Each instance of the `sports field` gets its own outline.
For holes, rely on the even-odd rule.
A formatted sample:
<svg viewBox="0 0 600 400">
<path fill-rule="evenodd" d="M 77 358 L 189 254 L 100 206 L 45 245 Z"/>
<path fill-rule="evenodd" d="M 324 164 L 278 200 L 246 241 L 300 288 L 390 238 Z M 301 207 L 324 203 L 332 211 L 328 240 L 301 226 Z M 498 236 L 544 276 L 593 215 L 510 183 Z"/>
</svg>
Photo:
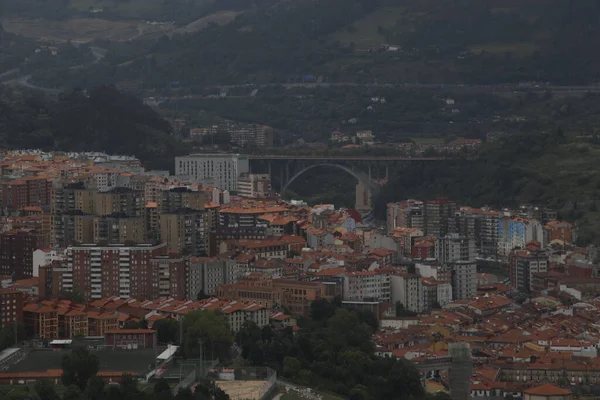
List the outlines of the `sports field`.
<svg viewBox="0 0 600 400">
<path fill-rule="evenodd" d="M 153 362 L 155 355 L 153 349 L 147 350 L 103 350 L 91 351 L 98 357 L 100 364 L 100 371 L 111 372 L 125 372 L 139 374 L 145 374 Z M 60 369 L 63 355 L 68 354 L 69 350 L 56 351 L 48 349 L 37 349 L 32 351 L 29 355 L 19 362 L 11 366 L 7 372 L 43 372 L 50 369 Z"/>
</svg>

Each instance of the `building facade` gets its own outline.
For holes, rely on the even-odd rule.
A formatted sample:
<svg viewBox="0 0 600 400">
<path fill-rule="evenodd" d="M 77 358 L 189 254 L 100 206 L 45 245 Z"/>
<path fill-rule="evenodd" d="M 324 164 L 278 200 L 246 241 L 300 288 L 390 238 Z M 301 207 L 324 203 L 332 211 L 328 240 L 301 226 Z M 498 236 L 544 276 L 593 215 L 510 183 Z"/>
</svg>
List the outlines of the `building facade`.
<svg viewBox="0 0 600 400">
<path fill-rule="evenodd" d="M 175 164 L 175 172 L 177 176 L 184 176 L 189 177 L 198 183 L 206 183 L 210 185 L 214 185 L 221 189 L 225 189 L 231 191 L 237 191 L 238 177 L 243 173 L 249 173 L 249 163 L 247 155 L 231 154 L 193 154 L 188 156 L 176 157 Z"/>
</svg>

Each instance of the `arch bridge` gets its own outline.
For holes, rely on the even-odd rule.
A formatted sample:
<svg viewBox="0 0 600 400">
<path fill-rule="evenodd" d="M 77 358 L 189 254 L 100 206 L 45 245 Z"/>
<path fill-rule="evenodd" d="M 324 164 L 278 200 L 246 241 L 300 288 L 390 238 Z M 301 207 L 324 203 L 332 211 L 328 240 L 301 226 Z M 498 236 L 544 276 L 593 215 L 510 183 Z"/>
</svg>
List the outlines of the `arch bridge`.
<svg viewBox="0 0 600 400">
<path fill-rule="evenodd" d="M 316 168 L 333 168 L 343 170 L 358 180 L 356 197 L 357 201 L 356 209 L 367 214 L 371 209 L 371 197 L 379 193 L 382 184 L 386 182 L 389 176 L 389 169 L 399 164 L 431 162 L 439 161 L 445 159 L 440 157 L 375 156 L 332 156 L 310 155 L 249 155 L 250 167 L 251 172 L 260 173 L 269 173 L 274 186 L 281 193 L 285 192 L 293 182 L 309 170 Z"/>
</svg>

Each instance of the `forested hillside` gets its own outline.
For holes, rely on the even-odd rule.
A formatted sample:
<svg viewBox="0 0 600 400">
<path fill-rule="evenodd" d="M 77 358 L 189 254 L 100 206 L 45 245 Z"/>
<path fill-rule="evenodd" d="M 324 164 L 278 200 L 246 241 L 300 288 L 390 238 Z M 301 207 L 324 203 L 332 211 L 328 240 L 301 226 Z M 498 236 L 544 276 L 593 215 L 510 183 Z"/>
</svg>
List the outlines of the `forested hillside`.
<svg viewBox="0 0 600 400">
<path fill-rule="evenodd" d="M 104 151 L 114 154 L 136 155 L 150 168 L 172 168 L 174 155 L 181 150 L 180 146 L 170 134 L 170 125 L 152 110 L 133 97 L 119 92 L 114 87 L 106 86 L 94 88 L 89 93 L 73 92 L 65 94 L 56 102 L 46 99 L 38 93 L 20 92 L 0 85 L 0 148 L 41 148 L 47 150 L 76 151 Z"/>
<path fill-rule="evenodd" d="M 146 52 L 146 57 L 123 47 L 112 47 L 105 62 L 88 71 L 84 70 L 63 76 L 63 84 L 73 87 L 84 87 L 90 78 L 96 83 L 120 83 L 139 88 L 168 88 L 171 82 L 178 81 L 183 89 L 198 90 L 205 86 L 217 84 L 301 81 L 305 75 L 321 76 L 328 81 L 408 83 L 468 83 L 487 84 L 535 81 L 566 85 L 594 83 L 600 75 L 600 57 L 595 50 L 600 43 L 600 3 L 595 0 L 536 0 L 524 2 L 512 0 L 302 0 L 273 2 L 267 0 L 254 3 L 231 22 L 222 26 L 213 24 L 201 31 L 138 42 L 135 47 Z M 383 44 L 393 44 L 394 51 L 381 50 Z"/>
</svg>

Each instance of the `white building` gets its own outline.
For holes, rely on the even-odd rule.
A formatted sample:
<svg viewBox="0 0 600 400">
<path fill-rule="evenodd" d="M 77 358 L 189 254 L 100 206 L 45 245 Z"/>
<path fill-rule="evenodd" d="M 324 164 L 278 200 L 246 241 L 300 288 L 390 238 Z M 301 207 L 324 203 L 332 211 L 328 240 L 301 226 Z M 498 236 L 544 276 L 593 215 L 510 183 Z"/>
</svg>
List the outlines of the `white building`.
<svg viewBox="0 0 600 400">
<path fill-rule="evenodd" d="M 435 255 L 438 261 L 443 264 L 446 263 L 460 261 L 475 261 L 476 255 L 475 240 L 453 233 L 437 239 L 435 245 Z"/>
<path fill-rule="evenodd" d="M 391 296 L 391 300 L 394 304 L 399 301 L 405 308 L 407 310 L 415 312 L 422 312 L 424 309 L 424 292 L 421 279 L 418 275 L 414 274 L 402 273 L 404 274 L 395 274 L 390 276 Z"/>
<path fill-rule="evenodd" d="M 239 302 L 233 301 L 219 310 L 227 319 L 230 329 L 234 332 L 238 332 L 246 321 L 252 321 L 260 328 L 261 328 L 269 324 L 269 320 L 270 312 L 266 308 L 255 303 L 247 304 Z"/>
<path fill-rule="evenodd" d="M 361 271 L 357 272 L 350 272 L 344 275 L 343 286 L 343 301 L 355 301 L 376 300 L 386 302 L 390 302 L 390 278 L 389 274 L 376 271 Z"/>
<path fill-rule="evenodd" d="M 248 156 L 236 154 L 192 154 L 188 156 L 176 157 L 175 164 L 175 172 L 177 176 L 182 176 L 187 177 L 195 182 L 200 183 L 208 182 L 215 185 L 220 189 L 225 189 L 231 191 L 237 191 L 238 177 L 243 173 L 249 173 L 249 163 Z"/>
<path fill-rule="evenodd" d="M 39 267 L 47 265 L 51 263 L 56 260 L 65 260 L 66 256 L 62 253 L 52 249 L 38 249 L 33 252 L 32 265 L 33 277 L 39 277 Z"/>
<path fill-rule="evenodd" d="M 253 198 L 262 198 L 268 196 L 271 192 L 271 182 L 269 174 L 260 174 L 244 173 L 239 176 L 237 185 L 238 195 L 242 197 Z"/>
<path fill-rule="evenodd" d="M 450 264 L 452 268 L 452 291 L 454 300 L 469 299 L 476 294 L 477 285 L 476 268 L 476 261 L 457 261 Z"/>
</svg>

